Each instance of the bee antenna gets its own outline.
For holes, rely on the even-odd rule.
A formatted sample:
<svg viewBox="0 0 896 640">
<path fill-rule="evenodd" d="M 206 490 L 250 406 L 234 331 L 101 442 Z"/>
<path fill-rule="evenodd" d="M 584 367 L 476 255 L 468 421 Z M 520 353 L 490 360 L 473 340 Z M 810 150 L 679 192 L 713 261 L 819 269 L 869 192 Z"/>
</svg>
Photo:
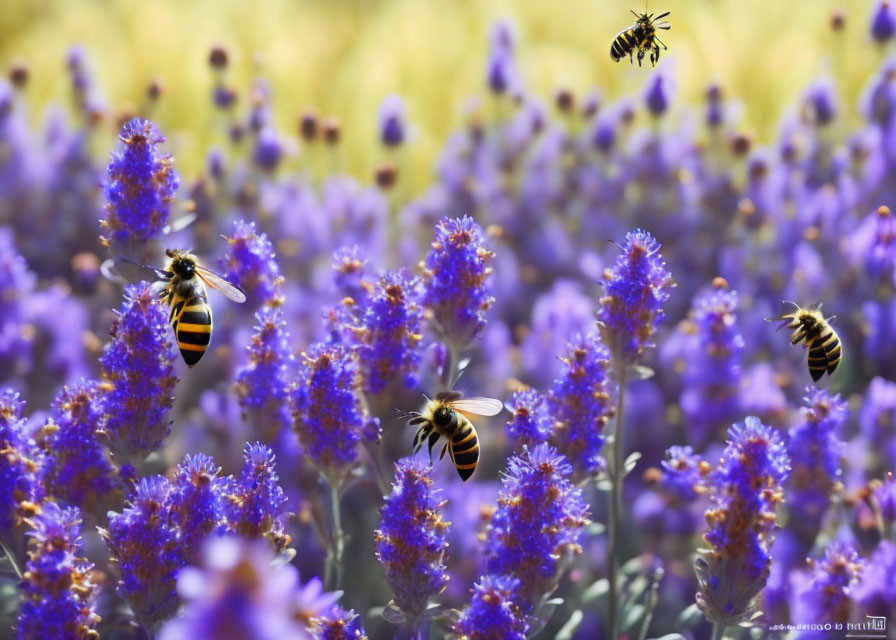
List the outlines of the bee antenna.
<svg viewBox="0 0 896 640">
<path fill-rule="evenodd" d="M 784 300 L 781 302 L 784 304 L 790 304 L 799 309 L 801 308 L 798 304 L 792 301 Z"/>
</svg>

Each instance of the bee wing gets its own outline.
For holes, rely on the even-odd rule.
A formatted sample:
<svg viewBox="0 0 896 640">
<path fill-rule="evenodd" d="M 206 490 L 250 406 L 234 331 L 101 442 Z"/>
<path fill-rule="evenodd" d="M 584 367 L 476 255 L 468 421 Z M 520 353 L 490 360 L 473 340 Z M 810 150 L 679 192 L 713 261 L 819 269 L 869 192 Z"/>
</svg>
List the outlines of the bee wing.
<svg viewBox="0 0 896 640">
<path fill-rule="evenodd" d="M 242 303 L 246 301 L 246 294 L 241 288 L 225 280 L 224 278 L 205 268 L 197 265 L 196 270 L 197 275 L 208 287 L 218 290 L 231 300 L 238 303 Z"/>
<path fill-rule="evenodd" d="M 503 405 L 500 400 L 482 397 L 472 397 L 470 398 L 462 398 L 452 402 L 451 405 L 454 409 L 464 412 L 484 416 L 491 416 L 496 415 L 503 410 Z"/>
</svg>

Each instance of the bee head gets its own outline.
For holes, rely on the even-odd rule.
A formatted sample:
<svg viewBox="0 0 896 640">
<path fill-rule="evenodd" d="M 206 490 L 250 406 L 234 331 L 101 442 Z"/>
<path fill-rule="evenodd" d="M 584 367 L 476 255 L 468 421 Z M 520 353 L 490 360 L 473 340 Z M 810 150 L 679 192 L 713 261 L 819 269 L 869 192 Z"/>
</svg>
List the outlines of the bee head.
<svg viewBox="0 0 896 640">
<path fill-rule="evenodd" d="M 173 259 L 169 269 L 182 279 L 189 279 L 195 276 L 196 260 L 188 254 L 177 252 L 169 249 L 166 254 Z"/>
<path fill-rule="evenodd" d="M 446 405 L 443 405 L 437 408 L 433 414 L 433 421 L 437 426 L 444 427 L 451 423 L 453 410 Z"/>
<path fill-rule="evenodd" d="M 814 313 L 802 313 L 798 315 L 798 320 L 802 327 L 808 329 L 814 328 L 818 322 L 818 321 Z"/>
</svg>

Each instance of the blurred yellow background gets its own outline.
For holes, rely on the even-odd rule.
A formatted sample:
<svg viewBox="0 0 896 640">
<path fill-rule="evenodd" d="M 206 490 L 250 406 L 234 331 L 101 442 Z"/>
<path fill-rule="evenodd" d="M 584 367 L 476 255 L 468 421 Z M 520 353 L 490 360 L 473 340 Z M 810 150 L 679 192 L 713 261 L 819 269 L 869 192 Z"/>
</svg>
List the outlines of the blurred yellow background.
<svg viewBox="0 0 896 640">
<path fill-rule="evenodd" d="M 375 138 L 377 105 L 384 96 L 395 91 L 404 97 L 415 135 L 403 164 L 411 169 L 415 190 L 423 189 L 435 158 L 449 131 L 460 122 L 465 99 L 484 92 L 484 71 L 491 22 L 502 16 L 512 20 L 519 34 L 518 62 L 527 86 L 548 100 L 561 85 L 580 95 L 597 86 L 606 99 L 639 92 L 651 69 L 611 62 L 607 51 L 615 34 L 633 20 L 628 9 L 644 10 L 641 0 L 271 0 L 260 2 L 229 0 L 109 0 L 0 0 L 0 63 L 7 65 L 20 55 L 33 71 L 27 97 L 33 108 L 51 100 L 69 102 L 63 56 L 71 43 L 83 43 L 101 90 L 109 99 L 113 112 L 140 103 L 148 80 L 159 77 L 166 91 L 153 116 L 171 143 L 179 167 L 188 178 L 200 171 L 207 146 L 225 139 L 209 100 L 212 81 L 206 54 L 213 43 L 225 44 L 231 51 L 230 80 L 241 89 L 241 108 L 245 108 L 246 89 L 256 73 L 273 83 L 275 117 L 279 130 L 295 138 L 297 115 L 307 107 L 338 116 L 344 127 L 343 159 L 352 172 L 366 179 L 381 157 Z M 866 0 L 833 1 L 829 0 L 652 0 L 650 11 L 671 11 L 672 30 L 663 36 L 677 77 L 678 101 L 700 106 L 707 81 L 719 80 L 727 94 L 744 100 L 740 125 L 764 142 L 774 135 L 780 118 L 812 78 L 827 71 L 836 76 L 848 113 L 854 114 L 858 96 L 870 73 L 886 53 L 869 42 L 867 28 L 873 3 Z M 847 17 L 846 31 L 835 36 L 828 25 L 833 9 L 842 9 Z"/>
</svg>

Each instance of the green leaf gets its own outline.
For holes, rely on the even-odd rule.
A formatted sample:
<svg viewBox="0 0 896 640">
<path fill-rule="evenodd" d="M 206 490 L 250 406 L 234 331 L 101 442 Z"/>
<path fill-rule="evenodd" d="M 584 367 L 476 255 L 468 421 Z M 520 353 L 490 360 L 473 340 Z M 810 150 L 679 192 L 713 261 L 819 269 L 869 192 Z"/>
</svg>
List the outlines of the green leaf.
<svg viewBox="0 0 896 640">
<path fill-rule="evenodd" d="M 606 530 L 605 524 L 598 522 L 591 522 L 586 528 L 586 534 L 590 536 L 598 536 L 604 534 Z"/>
<path fill-rule="evenodd" d="M 581 610 L 575 610 L 571 615 L 569 619 L 557 633 L 555 636 L 555 640 L 571 640 L 572 636 L 580 625 L 583 619 L 583 614 Z"/>
<path fill-rule="evenodd" d="M 636 604 L 628 608 L 624 615 L 621 628 L 626 631 L 631 629 L 636 626 L 647 612 L 646 607 L 640 604 Z"/>
<path fill-rule="evenodd" d="M 673 626 L 683 630 L 689 630 L 696 626 L 703 618 L 703 615 L 696 603 L 691 605 L 681 612 Z"/>
<path fill-rule="evenodd" d="M 583 592 L 581 596 L 581 601 L 583 605 L 593 606 L 608 596 L 609 588 L 609 583 L 606 578 L 602 578 L 588 586 Z"/>
</svg>

